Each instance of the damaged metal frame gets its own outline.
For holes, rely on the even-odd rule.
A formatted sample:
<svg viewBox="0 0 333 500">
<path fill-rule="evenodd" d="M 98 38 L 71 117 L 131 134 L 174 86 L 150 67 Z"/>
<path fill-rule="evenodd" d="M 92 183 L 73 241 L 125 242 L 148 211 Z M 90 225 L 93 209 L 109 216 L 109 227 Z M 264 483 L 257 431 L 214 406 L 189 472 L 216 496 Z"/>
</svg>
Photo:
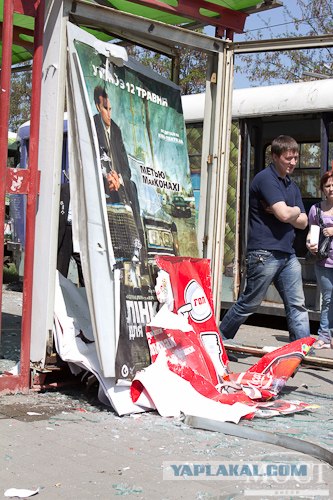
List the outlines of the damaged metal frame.
<svg viewBox="0 0 333 500">
<path fill-rule="evenodd" d="M 212 261 L 213 292 L 215 308 L 218 316 L 221 293 L 221 271 L 224 243 L 227 180 L 229 161 L 229 143 L 231 123 L 231 106 L 234 52 L 257 51 L 256 47 L 264 47 L 264 42 L 234 44 L 229 40 L 212 37 L 121 12 L 111 8 L 76 0 L 45 0 L 46 12 L 44 24 L 44 56 L 42 72 L 42 91 L 40 121 L 39 164 L 41 172 L 34 250 L 34 256 L 30 362 L 36 371 L 44 369 L 46 354 L 50 352 L 52 340 L 57 239 L 63 133 L 63 118 L 65 102 L 66 59 L 67 55 L 66 26 L 69 19 L 80 26 L 98 29 L 116 37 L 133 42 L 174 57 L 174 75 L 176 75 L 177 56 L 180 47 L 190 47 L 208 53 L 208 64 L 204 124 L 200 209 L 198 239 L 202 256 L 209 257 Z M 269 41 L 262 50 L 281 50 L 287 47 L 300 48 L 296 40 L 286 40 L 285 45 L 280 41 Z M 321 41 L 311 38 L 302 40 L 302 47 L 315 47 L 324 40 L 321 36 Z M 333 36 L 326 36 L 325 44 L 333 45 Z M 24 340 L 30 336 L 23 332 Z"/>
<path fill-rule="evenodd" d="M 33 310 L 31 356 L 31 361 L 35 370 L 43 369 L 52 337 L 57 238 L 59 194 L 60 187 L 62 136 L 66 72 L 65 64 L 66 56 L 66 25 L 68 20 L 81 26 L 102 30 L 112 37 L 124 38 L 153 50 L 159 50 L 171 56 L 176 55 L 181 47 L 188 47 L 207 52 L 209 60 L 209 69 L 207 77 L 207 104 L 206 108 L 214 112 L 214 120 L 220 121 L 222 116 L 227 124 L 230 120 L 230 109 L 220 112 L 224 103 L 222 98 L 226 77 L 226 68 L 231 65 L 226 60 L 228 41 L 192 32 L 183 28 L 175 27 L 118 11 L 107 7 L 98 6 L 78 0 L 73 2 L 68 0 L 60 1 L 50 0 L 48 4 L 45 32 L 48 38 L 45 44 L 41 114 L 40 163 L 42 167 L 40 193 L 36 229 L 34 282 L 33 293 Z M 213 130 L 214 125 L 210 112 L 207 116 L 210 123 L 209 130 Z M 216 149 L 215 142 L 219 141 L 219 131 L 211 145 L 212 150 Z M 216 169 L 219 170 L 219 155 L 215 154 Z M 228 71 L 228 78 L 232 77 L 232 71 Z M 228 88 L 233 88 L 230 82 Z M 216 130 L 221 130 L 219 125 Z"/>
<path fill-rule="evenodd" d="M 177 62 L 178 51 L 182 47 L 190 47 L 208 53 L 208 62 L 203 139 L 201 190 L 198 235 L 199 246 L 202 256 L 211 258 L 212 264 L 212 279 L 215 310 L 218 317 L 221 298 L 221 282 L 226 212 L 227 182 L 229 163 L 229 144 L 231 124 L 231 106 L 234 52 L 264 47 L 264 41 L 250 44 L 246 42 L 234 44 L 230 41 L 196 33 L 186 29 L 167 25 L 105 7 L 89 4 L 81 0 L 56 2 L 49 0 L 46 31 L 48 38 L 44 60 L 44 81 L 42 102 L 40 163 L 47 166 L 47 174 L 42 177 L 39 205 L 48 216 L 43 221 L 37 213 L 36 253 L 43 255 L 43 263 L 36 257 L 39 266 L 34 275 L 32 353 L 31 360 L 36 368 L 44 368 L 46 350 L 52 337 L 54 292 L 54 278 L 56 263 L 56 248 L 59 190 L 61 163 L 62 131 L 65 85 L 66 24 L 68 19 L 81 26 L 102 30 L 106 33 L 174 57 L 174 67 Z M 291 48 L 322 46 L 322 36 L 320 41 L 313 38 L 286 40 L 285 45 Z M 283 42 L 269 40 L 264 50 L 281 50 Z M 56 133 L 50 134 L 48 117 L 51 113 L 56 127 Z M 333 36 L 327 36 L 324 43 L 333 44 Z M 52 102 L 48 98 L 49 94 L 53 96 Z"/>
<path fill-rule="evenodd" d="M 274 433 L 261 430 L 257 430 L 249 427 L 243 426 L 228 422 L 221 422 L 211 419 L 191 415 L 187 415 L 184 419 L 185 424 L 193 428 L 211 431 L 234 436 L 259 442 L 269 443 L 281 447 L 299 452 L 311 456 L 327 463 L 333 467 L 333 453 L 329 450 L 311 442 L 303 440 L 290 436 L 275 432 Z"/>
</svg>

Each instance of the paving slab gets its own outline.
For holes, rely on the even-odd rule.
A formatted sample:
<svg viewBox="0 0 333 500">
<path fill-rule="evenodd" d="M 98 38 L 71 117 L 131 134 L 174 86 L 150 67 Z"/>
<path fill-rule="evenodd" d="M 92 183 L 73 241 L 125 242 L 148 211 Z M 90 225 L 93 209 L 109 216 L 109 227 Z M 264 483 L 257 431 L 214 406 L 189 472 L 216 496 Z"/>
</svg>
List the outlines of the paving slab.
<svg viewBox="0 0 333 500">
<path fill-rule="evenodd" d="M 155 412 L 119 417 L 111 410 L 98 402 L 95 387 L 81 387 L 0 396 L 0 459 L 2 463 L 0 470 L 0 484 L 3 492 L 10 488 L 40 489 L 35 498 L 50 500 L 79 498 L 85 500 L 99 498 L 107 500 L 124 496 L 132 498 L 169 500 L 178 499 L 239 499 L 244 497 L 253 499 L 288 498 L 333 499 L 333 469 L 324 462 L 309 455 L 267 443 L 189 427 L 181 418 L 163 418 Z M 297 438 L 333 451 L 333 434 L 332 373 L 330 369 L 302 365 L 294 377 L 289 380 L 281 395 L 283 399 L 305 401 L 317 406 L 314 410 L 266 419 L 243 420 L 237 425 L 261 432 L 278 433 L 291 438 Z M 237 342 L 256 347 L 280 345 L 288 341 L 288 334 L 273 320 L 269 326 L 243 325 L 236 336 Z M 258 361 L 257 357 L 236 353 L 237 361 L 230 364 L 234 372 L 244 371 Z M 333 357 L 330 351 L 322 354 L 329 358 Z"/>
</svg>

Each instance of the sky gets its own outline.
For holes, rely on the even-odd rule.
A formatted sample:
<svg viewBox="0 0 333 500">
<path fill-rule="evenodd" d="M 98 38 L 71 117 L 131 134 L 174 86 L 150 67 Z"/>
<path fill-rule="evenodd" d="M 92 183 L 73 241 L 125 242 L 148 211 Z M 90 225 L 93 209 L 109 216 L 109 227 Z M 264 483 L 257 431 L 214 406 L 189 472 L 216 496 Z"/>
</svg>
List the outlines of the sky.
<svg viewBox="0 0 333 500">
<path fill-rule="evenodd" d="M 285 12 L 284 7 L 278 7 L 263 12 L 259 14 L 252 14 L 248 16 L 245 26 L 244 31 L 249 32 L 253 35 L 260 33 L 263 39 L 271 39 L 272 35 L 279 36 L 287 29 L 289 20 Z M 235 72 L 234 87 L 237 88 L 245 88 L 254 85 L 252 81 L 250 83 L 245 75 L 237 74 Z M 290 11 L 296 16 L 299 14 L 299 11 L 296 0 L 283 0 L 279 3 L 287 4 Z M 234 41 L 242 41 L 246 39 L 244 35 L 239 35 L 235 34 Z M 267 22 L 271 28 L 271 31 L 265 27 Z"/>
</svg>

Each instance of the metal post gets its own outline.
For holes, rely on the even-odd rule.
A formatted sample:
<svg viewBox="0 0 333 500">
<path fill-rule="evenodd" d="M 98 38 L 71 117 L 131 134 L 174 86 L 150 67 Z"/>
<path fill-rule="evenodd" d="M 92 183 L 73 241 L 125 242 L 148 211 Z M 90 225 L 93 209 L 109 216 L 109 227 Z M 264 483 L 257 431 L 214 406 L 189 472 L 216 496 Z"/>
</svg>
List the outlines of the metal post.
<svg viewBox="0 0 333 500">
<path fill-rule="evenodd" d="M 26 222 L 25 257 L 24 266 L 23 297 L 22 323 L 21 346 L 21 378 L 26 381 L 26 386 L 29 387 L 30 365 L 31 318 L 32 314 L 32 294 L 34 250 L 35 223 L 38 188 L 38 154 L 40 111 L 41 83 L 43 52 L 44 3 L 40 2 L 36 11 L 34 37 L 34 49 L 32 73 L 31 125 L 30 131 L 29 152 L 29 161 L 30 179 L 27 197 Z"/>
<path fill-rule="evenodd" d="M 201 257 L 207 257 L 208 226 L 207 222 L 208 218 L 210 201 L 210 188 L 211 184 L 210 179 L 212 170 L 212 166 L 214 145 L 213 136 L 215 112 L 216 112 L 216 81 L 217 59 L 217 55 L 208 55 L 205 98 L 203 128 L 200 184 L 200 192 L 199 213 L 197 235 L 199 252 Z"/>
<path fill-rule="evenodd" d="M 216 318 L 219 319 L 220 312 L 221 294 L 222 271 L 224 251 L 226 209 L 229 163 L 230 144 L 232 92 L 233 70 L 233 50 L 225 46 L 223 53 L 219 53 L 218 58 L 218 62 L 216 88 L 216 98 L 215 109 L 221 111 L 215 113 L 215 117 L 212 160 L 212 169 L 210 183 L 209 209 L 207 209 L 208 217 L 208 222 L 205 233 L 208 237 L 207 244 L 207 256 L 211 261 L 212 283 L 212 289 Z"/>
<path fill-rule="evenodd" d="M 29 152 L 29 168 L 21 173 L 28 186 L 27 192 L 24 188 L 18 192 L 27 194 L 26 234 L 25 271 L 24 278 L 20 361 L 20 373 L 16 376 L 1 376 L 0 391 L 23 390 L 28 390 L 30 382 L 30 349 L 31 317 L 32 303 L 31 299 L 33 258 L 34 254 L 34 237 L 36 202 L 38 187 L 38 159 L 39 105 L 40 99 L 43 27 L 44 18 L 43 13 L 44 2 L 35 2 L 33 11 L 31 11 L 35 18 L 33 69 L 32 94 L 32 128 Z M 8 143 L 8 127 L 10 100 L 10 88 L 11 60 L 13 29 L 13 16 L 15 8 L 15 1 L 5 1 L 4 6 L 3 41 L 3 51 L 1 81 L 1 87 L 4 91 L 0 94 L 1 118 L 1 148 L 0 152 L 3 163 L 1 167 L 2 183 L 1 181 L 2 199 L 4 201 L 8 180 L 13 175 L 7 167 Z M 3 232 L 2 241 L 0 252 L 3 252 Z M 0 221 L 3 224 L 3 217 Z"/>
<path fill-rule="evenodd" d="M 6 175 L 8 152 L 8 128 L 10 104 L 10 90 L 12 50 L 13 28 L 13 21 L 14 5 L 13 0 L 4 1 L 3 14 L 2 43 L 2 60 L 0 86 L 0 174 L 1 178 L 0 185 L 0 229 L 0 256 L 1 261 L 0 270 L 0 282 L 3 283 L 3 271 L 4 243 L 4 232 L 3 230 L 5 218 Z M 0 311 L 2 311 L 2 287 L 1 285 L 0 296 Z M 1 338 L 1 324 L 2 314 L 0 314 L 0 340 Z"/>
</svg>

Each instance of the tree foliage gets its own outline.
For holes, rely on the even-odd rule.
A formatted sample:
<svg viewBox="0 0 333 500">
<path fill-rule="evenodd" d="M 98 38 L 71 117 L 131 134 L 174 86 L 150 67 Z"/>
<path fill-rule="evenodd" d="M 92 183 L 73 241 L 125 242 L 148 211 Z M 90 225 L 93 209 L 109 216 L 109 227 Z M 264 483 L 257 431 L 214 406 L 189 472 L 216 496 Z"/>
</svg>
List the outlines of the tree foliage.
<svg viewBox="0 0 333 500">
<path fill-rule="evenodd" d="M 30 118 L 31 89 L 32 85 L 31 78 L 31 71 L 24 71 L 12 73 L 11 84 L 11 94 L 10 113 L 9 128 L 16 132 L 20 125 Z M 199 51 L 185 49 L 181 51 L 180 60 L 180 83 L 182 94 L 191 94 L 205 91 L 207 56 Z M 129 54 L 143 64 L 150 67 L 163 76 L 170 79 L 171 77 L 171 59 L 167 57 L 145 49 L 135 46 L 128 47 Z"/>
<path fill-rule="evenodd" d="M 31 118 L 30 117 L 31 89 L 32 89 L 31 75 L 31 71 L 24 71 L 22 72 L 12 73 L 11 84 L 10 116 L 9 123 L 9 128 L 16 132 L 20 125 Z"/>
<path fill-rule="evenodd" d="M 183 96 L 184 95 L 197 93 L 205 91 L 207 66 L 207 55 L 200 51 L 196 51 L 187 49 L 181 51 L 180 66 L 180 84 Z"/>
<path fill-rule="evenodd" d="M 182 49 L 180 52 L 180 67 L 179 84 L 183 95 L 186 95 L 200 92 L 204 92 L 206 83 L 207 57 L 203 52 L 189 49 Z M 130 55 L 143 64 L 149 67 L 163 76 L 169 79 L 171 78 L 171 73 L 172 63 L 170 58 L 152 51 L 135 46 L 127 48 Z"/>
<path fill-rule="evenodd" d="M 308 72 L 333 77 L 333 48 L 326 47 L 321 49 L 311 49 L 271 52 L 241 55 L 235 67 L 236 71 L 247 76 L 250 81 L 256 83 L 280 83 L 312 80 L 316 77 L 307 75 Z M 299 37 L 304 36 L 314 36 L 333 33 L 333 5 L 332 0 L 296 0 L 297 6 L 297 14 L 288 6 L 288 2 L 284 2 L 283 10 L 284 24 L 284 30 L 278 35 L 273 35 L 271 19 L 265 20 L 259 15 L 262 22 L 267 28 L 264 32 L 260 30 L 247 34 L 247 40 Z"/>
</svg>

